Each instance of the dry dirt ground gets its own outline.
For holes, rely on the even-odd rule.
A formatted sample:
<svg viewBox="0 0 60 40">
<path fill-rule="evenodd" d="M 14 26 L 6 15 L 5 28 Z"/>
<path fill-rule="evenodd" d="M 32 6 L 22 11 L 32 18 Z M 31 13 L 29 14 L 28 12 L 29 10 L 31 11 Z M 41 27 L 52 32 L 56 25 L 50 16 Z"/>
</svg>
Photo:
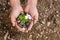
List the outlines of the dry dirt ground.
<svg viewBox="0 0 60 40">
<path fill-rule="evenodd" d="M 60 40 L 60 0 L 38 0 L 37 8 L 38 8 L 39 15 L 39 19 L 36 25 L 33 26 L 32 30 L 27 33 L 23 33 L 18 31 L 15 27 L 12 27 L 10 20 L 8 17 L 10 13 L 11 9 L 10 11 L 11 7 L 10 6 L 9 0 L 0 0 L 0 40 Z M 23 1 L 25 0 L 22 0 L 22 4 L 23 2 L 22 6 L 24 3 Z"/>
</svg>

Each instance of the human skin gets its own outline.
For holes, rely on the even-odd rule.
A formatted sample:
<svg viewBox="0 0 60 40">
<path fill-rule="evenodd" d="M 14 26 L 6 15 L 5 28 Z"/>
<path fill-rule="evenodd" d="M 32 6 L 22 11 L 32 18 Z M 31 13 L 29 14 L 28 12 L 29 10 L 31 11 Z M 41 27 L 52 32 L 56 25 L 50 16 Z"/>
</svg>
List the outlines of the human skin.
<svg viewBox="0 0 60 40">
<path fill-rule="evenodd" d="M 29 14 L 32 16 L 32 20 L 33 20 L 30 25 L 28 29 L 26 31 L 27 33 L 30 29 L 31 31 L 31 29 L 33 26 L 33 25 L 37 23 L 38 19 L 38 13 L 36 5 L 37 5 L 37 0 L 28 0 L 25 10 L 25 12 L 31 13 Z"/>
<path fill-rule="evenodd" d="M 23 10 L 22 6 L 21 5 L 20 0 L 10 0 L 11 7 L 12 9 L 10 15 L 12 25 L 15 26 L 18 30 L 23 32 L 23 31 L 22 28 L 20 28 L 17 24 L 16 19 L 18 16 Z M 24 11 L 29 13 L 32 17 L 32 21 L 28 29 L 27 28 L 24 32 L 26 32 L 30 31 L 33 25 L 36 24 L 37 20 L 38 22 L 38 12 L 36 7 L 37 3 L 37 0 L 27 0 L 28 2 L 27 3 Z"/>
<path fill-rule="evenodd" d="M 17 25 L 16 19 L 20 13 L 21 11 L 22 13 L 23 9 L 21 6 L 20 0 L 10 0 L 11 7 L 11 11 L 10 16 L 12 25 L 16 27 L 19 31 L 21 31 L 23 30 L 19 27 Z"/>
</svg>

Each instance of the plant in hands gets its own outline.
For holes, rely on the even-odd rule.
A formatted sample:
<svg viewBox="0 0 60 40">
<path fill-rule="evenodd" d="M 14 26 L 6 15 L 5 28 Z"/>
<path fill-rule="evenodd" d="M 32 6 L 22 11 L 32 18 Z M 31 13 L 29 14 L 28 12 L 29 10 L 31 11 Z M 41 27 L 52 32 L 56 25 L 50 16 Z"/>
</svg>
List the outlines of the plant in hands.
<svg viewBox="0 0 60 40">
<path fill-rule="evenodd" d="M 19 15 L 16 20 L 19 27 L 20 26 L 21 27 L 24 32 L 28 27 L 30 24 L 32 20 L 31 21 L 32 17 L 30 15 L 24 12 L 24 13 Z"/>
<path fill-rule="evenodd" d="M 14 25 L 12 26 L 15 26 L 18 30 L 23 32 L 22 28 L 19 26 L 18 25 L 16 21 L 16 19 L 23 10 L 23 9 L 20 4 L 20 0 L 10 0 L 11 6 L 12 8 L 10 16 L 12 24 Z M 33 22 L 32 20 L 28 28 L 28 30 L 27 28 L 25 32 L 28 32 L 30 29 L 31 31 L 31 29 L 34 23 L 35 24 L 38 20 L 38 12 L 36 6 L 36 4 L 37 0 L 28 0 L 28 3 L 26 4 L 28 4 L 25 9 L 25 13 L 26 12 L 31 15 Z"/>
</svg>

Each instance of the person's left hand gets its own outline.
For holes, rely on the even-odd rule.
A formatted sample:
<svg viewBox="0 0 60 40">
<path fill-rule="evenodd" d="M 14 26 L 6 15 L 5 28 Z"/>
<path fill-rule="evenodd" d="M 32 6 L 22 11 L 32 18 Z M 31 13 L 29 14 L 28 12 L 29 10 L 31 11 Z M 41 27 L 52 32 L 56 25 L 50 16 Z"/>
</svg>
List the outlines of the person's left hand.
<svg viewBox="0 0 60 40">
<path fill-rule="evenodd" d="M 38 12 L 36 6 L 32 5 L 27 5 L 25 9 L 25 12 L 29 13 L 31 15 L 32 19 L 31 23 L 27 30 L 26 31 L 27 33 L 30 29 L 31 31 L 32 26 L 37 23 L 38 19 Z"/>
<path fill-rule="evenodd" d="M 12 25 L 18 29 L 19 31 L 24 32 L 20 26 L 19 27 L 16 21 L 17 16 L 18 17 L 21 12 L 23 12 L 23 8 L 20 6 L 21 7 L 16 6 L 18 7 L 14 7 L 14 9 L 12 8 L 11 12 L 9 17 L 10 17 Z"/>
</svg>

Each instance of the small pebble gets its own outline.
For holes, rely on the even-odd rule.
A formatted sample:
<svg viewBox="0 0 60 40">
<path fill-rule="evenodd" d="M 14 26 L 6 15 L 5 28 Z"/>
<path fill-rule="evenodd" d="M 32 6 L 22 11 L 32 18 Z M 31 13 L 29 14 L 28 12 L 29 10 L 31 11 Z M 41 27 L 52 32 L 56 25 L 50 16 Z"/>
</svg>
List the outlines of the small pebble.
<svg viewBox="0 0 60 40">
<path fill-rule="evenodd" d="M 59 17 L 59 15 L 55 15 L 58 17 Z"/>
<path fill-rule="evenodd" d="M 59 11 L 56 11 L 56 13 L 59 13 Z"/>
<path fill-rule="evenodd" d="M 46 24 L 44 23 L 46 22 L 42 21 L 43 24 Z"/>
<path fill-rule="evenodd" d="M 30 35 L 29 38 L 32 38 L 32 35 Z"/>
<path fill-rule="evenodd" d="M 7 32 L 4 37 L 4 40 L 8 40 L 7 39 L 9 33 Z"/>
<path fill-rule="evenodd" d="M 40 33 L 43 34 L 45 32 L 43 31 Z"/>
<path fill-rule="evenodd" d="M 18 20 L 17 23 L 20 23 L 20 20 Z"/>
<path fill-rule="evenodd" d="M 48 33 L 47 31 L 46 33 Z"/>
<path fill-rule="evenodd" d="M 57 34 L 59 34 L 59 31 L 57 31 Z"/>
<path fill-rule="evenodd" d="M 49 33 L 53 33 L 54 31 L 51 29 L 49 29 Z"/>
<path fill-rule="evenodd" d="M 8 2 L 8 5 L 10 5 L 10 2 Z"/>
<path fill-rule="evenodd" d="M 40 36 L 40 34 L 37 35 Z"/>
<path fill-rule="evenodd" d="M 36 30 L 39 30 L 41 27 L 41 25 L 38 25 L 36 28 Z"/>
<path fill-rule="evenodd" d="M 24 32 L 26 28 L 23 27 L 22 29 Z"/>
<path fill-rule="evenodd" d="M 9 34 L 8 39 L 10 39 L 10 35 Z"/>
<path fill-rule="evenodd" d="M 49 37 L 46 36 L 45 38 L 47 39 Z"/>
<path fill-rule="evenodd" d="M 50 26 L 50 22 L 47 22 L 47 26 Z"/>
</svg>

